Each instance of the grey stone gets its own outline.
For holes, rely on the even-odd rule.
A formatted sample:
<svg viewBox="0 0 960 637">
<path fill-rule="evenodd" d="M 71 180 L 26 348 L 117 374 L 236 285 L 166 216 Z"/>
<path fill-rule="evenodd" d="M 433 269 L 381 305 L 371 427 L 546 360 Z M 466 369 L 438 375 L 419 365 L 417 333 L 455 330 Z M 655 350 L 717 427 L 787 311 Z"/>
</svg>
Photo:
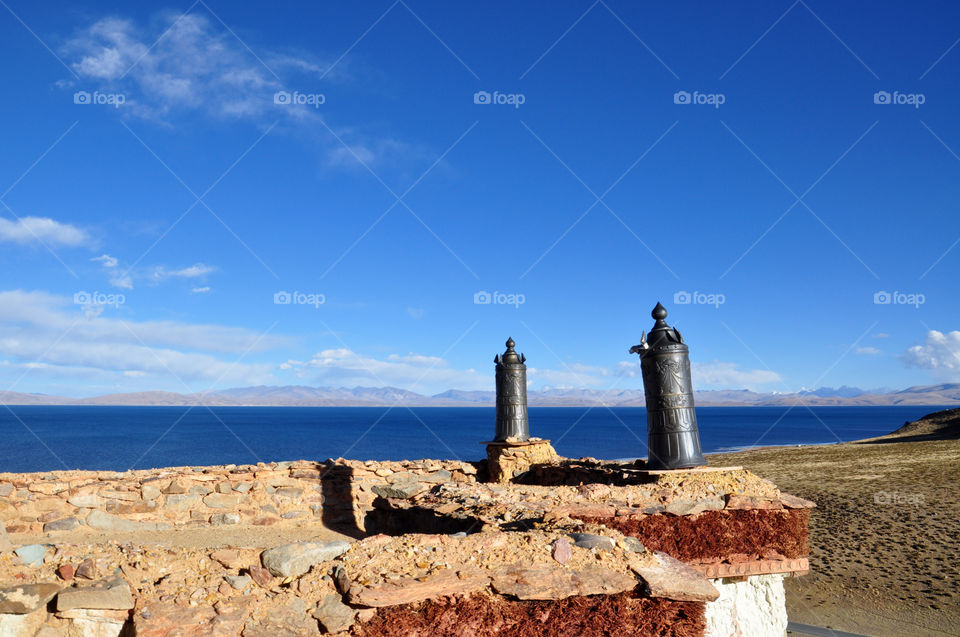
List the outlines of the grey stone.
<svg viewBox="0 0 960 637">
<path fill-rule="evenodd" d="M 171 510 L 182 511 L 191 509 L 199 505 L 200 501 L 200 495 L 184 494 L 173 494 L 167 496 L 164 507 Z"/>
<path fill-rule="evenodd" d="M 44 524 L 44 532 L 69 531 L 77 528 L 82 525 L 81 521 L 75 517 L 67 517 Z"/>
<path fill-rule="evenodd" d="M 14 489 L 13 484 L 9 483 L 0 484 L 0 497 L 7 497 L 12 493 Z"/>
<path fill-rule="evenodd" d="M 44 606 L 61 590 L 61 586 L 51 583 L 39 583 L 0 588 L 0 614 L 27 614 Z"/>
<path fill-rule="evenodd" d="M 240 516 L 235 513 L 225 513 L 223 514 L 214 514 L 211 518 L 211 524 L 214 526 L 219 526 L 240 524 Z"/>
<path fill-rule="evenodd" d="M 68 503 L 79 508 L 97 508 L 102 504 L 102 499 L 97 494 L 91 493 L 85 494 L 77 494 L 67 499 Z"/>
<path fill-rule="evenodd" d="M 127 610 L 134 607 L 134 601 L 128 584 L 120 577 L 110 578 L 81 588 L 69 588 L 60 592 L 57 596 L 57 610 L 62 611 L 74 609 Z"/>
<path fill-rule="evenodd" d="M 292 519 L 302 517 L 306 513 L 303 511 L 291 511 L 285 513 L 281 515 L 282 518 L 287 519 Z"/>
<path fill-rule="evenodd" d="M 254 483 L 247 482 L 245 483 L 239 483 L 233 486 L 233 490 L 240 493 L 245 493 L 249 491 L 252 487 Z"/>
<path fill-rule="evenodd" d="M 426 475 L 419 476 L 419 479 L 424 482 L 437 483 L 442 483 L 449 482 L 452 478 L 451 474 L 448 470 L 442 469 Z"/>
<path fill-rule="evenodd" d="M 390 485 L 379 485 L 372 487 L 373 493 L 384 498 L 403 499 L 408 499 L 425 490 L 426 486 L 418 482 L 400 482 Z"/>
<path fill-rule="evenodd" d="M 574 546 L 589 549 L 612 550 L 615 546 L 615 542 L 612 538 L 586 533 L 570 533 L 568 536 L 574 540 Z"/>
<path fill-rule="evenodd" d="M 224 481 L 217 484 L 216 492 L 223 494 L 227 494 L 231 493 L 232 489 L 231 485 L 228 481 Z"/>
<path fill-rule="evenodd" d="M 321 599 L 316 609 L 312 612 L 312 616 L 319 621 L 325 631 L 329 633 L 337 633 L 346 631 L 351 627 L 354 622 L 356 611 L 345 604 L 339 596 L 335 595 L 327 595 Z"/>
<path fill-rule="evenodd" d="M 641 553 L 645 552 L 646 548 L 640 540 L 634 537 L 630 536 L 623 537 L 623 543 L 627 549 L 634 552 Z"/>
<path fill-rule="evenodd" d="M 321 516 L 323 511 L 323 506 L 319 504 L 311 504 L 310 509 L 314 516 Z"/>
<path fill-rule="evenodd" d="M 98 530 L 123 532 L 128 531 L 138 531 L 167 530 L 171 528 L 170 523 L 157 523 L 128 520 L 119 517 L 99 510 L 94 510 L 86 517 L 86 524 L 90 527 Z"/>
<path fill-rule="evenodd" d="M 36 567 L 41 566 L 47 553 L 48 549 L 45 545 L 39 544 L 20 546 L 20 548 L 15 549 L 16 556 L 19 556 L 24 565 Z"/>
<path fill-rule="evenodd" d="M 276 508 L 272 505 L 267 504 L 260 507 L 261 510 L 266 513 L 270 513 L 275 515 L 279 515 L 279 513 Z"/>
<path fill-rule="evenodd" d="M 308 572 L 312 566 L 334 558 L 342 554 L 350 548 L 350 543 L 341 540 L 326 542 L 300 542 L 276 547 L 263 552 L 261 558 L 263 565 L 273 575 L 279 577 L 299 576 Z"/>
<path fill-rule="evenodd" d="M 252 582 L 251 578 L 247 575 L 226 575 L 224 578 L 230 586 L 236 590 L 243 590 Z"/>
<path fill-rule="evenodd" d="M 204 485 L 196 485 L 190 488 L 189 493 L 192 494 L 203 496 L 213 493 L 213 489 Z"/>
</svg>

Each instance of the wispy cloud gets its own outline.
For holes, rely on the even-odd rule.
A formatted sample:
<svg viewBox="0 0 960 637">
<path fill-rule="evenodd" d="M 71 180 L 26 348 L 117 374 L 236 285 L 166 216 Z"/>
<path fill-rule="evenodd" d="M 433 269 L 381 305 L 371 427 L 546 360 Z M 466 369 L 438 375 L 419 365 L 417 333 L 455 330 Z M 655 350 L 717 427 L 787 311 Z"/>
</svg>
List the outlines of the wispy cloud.
<svg viewBox="0 0 960 637">
<path fill-rule="evenodd" d="M 855 349 L 855 353 L 859 355 L 878 355 L 882 353 L 880 349 L 875 347 L 867 346 L 865 347 L 859 347 Z"/>
<path fill-rule="evenodd" d="M 91 314 L 71 299 L 36 291 L 11 290 L 0 293 L 0 354 L 21 366 L 43 366 L 44 373 L 75 376 L 83 380 L 91 370 L 99 374 L 143 378 L 153 383 L 153 387 L 166 386 L 182 392 L 179 380 L 198 383 L 196 389 L 206 389 L 203 383 L 212 383 L 222 377 L 226 384 L 272 382 L 273 364 L 234 362 L 248 353 L 256 354 L 289 344 L 285 339 L 247 329 L 220 325 L 192 324 L 173 321 L 138 321 L 107 317 L 114 309 Z"/>
<path fill-rule="evenodd" d="M 162 266 L 153 267 L 150 277 L 157 282 L 172 278 L 180 278 L 185 279 L 202 278 L 216 271 L 216 268 L 202 263 L 198 263 L 191 266 L 178 269 L 169 269 Z"/>
<path fill-rule="evenodd" d="M 14 242 L 19 244 L 40 243 L 59 246 L 85 246 L 89 247 L 92 242 L 91 237 L 83 230 L 75 226 L 57 221 L 46 217 L 28 217 L 15 220 L 0 218 L 0 241 Z"/>
<path fill-rule="evenodd" d="M 128 19 L 117 17 L 101 19 L 76 34 L 63 49 L 80 79 L 125 95 L 124 109 L 141 117 L 162 120 L 180 111 L 201 111 L 212 116 L 228 118 L 261 118 L 268 114 L 273 118 L 287 116 L 302 117 L 316 110 L 304 105 L 289 104 L 279 109 L 274 102 L 274 94 L 289 87 L 285 80 L 311 77 L 318 81 L 325 66 L 318 61 L 267 50 L 255 56 L 235 36 L 201 13 L 167 14 L 153 23 L 155 28 L 143 28 Z"/>
</svg>

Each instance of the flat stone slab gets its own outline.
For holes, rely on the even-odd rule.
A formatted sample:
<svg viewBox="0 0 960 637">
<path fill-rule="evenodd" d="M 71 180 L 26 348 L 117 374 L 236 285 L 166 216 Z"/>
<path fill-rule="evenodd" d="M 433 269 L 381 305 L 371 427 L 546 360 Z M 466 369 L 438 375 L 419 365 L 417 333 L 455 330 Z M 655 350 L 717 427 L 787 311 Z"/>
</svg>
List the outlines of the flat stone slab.
<svg viewBox="0 0 960 637">
<path fill-rule="evenodd" d="M 57 611 L 64 611 L 74 609 L 118 610 L 127 610 L 134 607 L 134 601 L 128 584 L 121 578 L 112 578 L 88 586 L 64 589 L 57 597 Z"/>
<path fill-rule="evenodd" d="M 352 585 L 348 594 L 350 603 L 358 606 L 379 607 L 401 605 L 448 595 L 465 594 L 486 588 L 490 582 L 489 574 L 479 569 L 463 570 L 456 572 L 451 569 L 437 572 L 421 580 L 410 577 L 402 578 L 376 586 L 368 587 Z"/>
<path fill-rule="evenodd" d="M 52 583 L 41 583 L 37 584 L 25 584 L 18 586 L 8 587 L 0 589 L 0 614 L 14 614 L 21 615 L 30 613 L 39 608 L 46 605 L 61 589 L 60 585 Z"/>
<path fill-rule="evenodd" d="M 326 542 L 300 542 L 276 547 L 263 552 L 261 559 L 264 567 L 273 575 L 277 577 L 287 577 L 303 575 L 309 571 L 312 566 L 339 556 L 350 548 L 350 543 L 341 540 Z"/>
<path fill-rule="evenodd" d="M 161 523 L 143 522 L 125 519 L 99 510 L 94 510 L 86 517 L 86 524 L 90 527 L 97 530 L 122 532 L 129 531 L 167 530 L 173 527 L 168 523 Z"/>
<path fill-rule="evenodd" d="M 756 560 L 732 564 L 721 563 L 717 564 L 694 565 L 693 568 L 709 578 L 741 577 L 766 574 L 787 573 L 805 573 L 809 571 L 809 558 L 799 558 L 797 559 L 771 560 Z"/>
<path fill-rule="evenodd" d="M 496 593 L 512 596 L 522 600 L 557 600 L 575 596 L 614 594 L 632 590 L 637 586 L 638 582 L 636 578 L 626 574 L 599 567 L 589 567 L 582 570 L 572 570 L 555 566 L 531 566 L 514 565 L 500 568 L 493 574 L 492 585 Z"/>
<path fill-rule="evenodd" d="M 33 544 L 19 547 L 15 551 L 16 555 L 20 558 L 24 565 L 35 567 L 41 566 L 48 551 L 48 547 L 41 544 Z"/>
<path fill-rule="evenodd" d="M 644 580 L 652 597 L 666 598 L 678 601 L 695 601 L 702 602 L 713 601 L 719 598 L 719 592 L 700 572 L 683 562 L 661 552 L 653 552 L 658 561 L 658 566 L 644 567 L 636 569 L 637 574 Z"/>
</svg>

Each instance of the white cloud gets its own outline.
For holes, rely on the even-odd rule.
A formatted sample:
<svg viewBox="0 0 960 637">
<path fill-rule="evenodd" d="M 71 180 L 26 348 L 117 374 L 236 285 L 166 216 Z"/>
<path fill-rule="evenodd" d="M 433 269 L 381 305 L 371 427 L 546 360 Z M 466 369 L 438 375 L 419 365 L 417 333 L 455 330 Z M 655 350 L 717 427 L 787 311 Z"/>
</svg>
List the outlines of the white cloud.
<svg viewBox="0 0 960 637">
<path fill-rule="evenodd" d="M 209 292 L 212 289 L 208 286 L 205 286 L 201 287 L 196 287 L 192 288 L 191 292 L 194 293 L 198 294 L 205 293 Z"/>
<path fill-rule="evenodd" d="M 0 292 L 0 355 L 23 365 L 43 365 L 60 372 L 76 375 L 80 382 L 88 382 L 89 370 L 122 378 L 143 378 L 155 387 L 162 384 L 177 392 L 184 390 L 178 379 L 197 384 L 193 389 L 203 389 L 223 376 L 221 385 L 236 384 L 270 383 L 276 381 L 271 372 L 274 366 L 267 363 L 233 362 L 248 352 L 253 355 L 287 344 L 285 339 L 269 335 L 263 337 L 253 330 L 219 325 L 190 324 L 171 321 L 134 321 L 107 317 L 114 309 L 97 305 L 100 312 L 88 314 L 70 299 L 45 293 L 14 290 Z"/>
<path fill-rule="evenodd" d="M 906 366 L 929 370 L 942 377 L 952 379 L 960 378 L 960 331 L 952 331 L 945 334 L 936 330 L 930 330 L 927 334 L 923 345 L 917 345 L 910 347 L 900 358 Z"/>
<path fill-rule="evenodd" d="M 872 335 L 872 338 L 881 339 L 885 339 L 890 337 L 890 335 L 886 333 L 876 333 Z"/>
<path fill-rule="evenodd" d="M 478 374 L 474 369 L 460 370 L 450 367 L 447 361 L 439 357 L 414 354 L 402 355 L 393 354 L 382 360 L 356 353 L 346 348 L 321 350 L 308 361 L 289 360 L 279 367 L 285 370 L 296 370 L 296 375 L 315 385 L 350 386 L 358 385 L 371 386 L 393 386 L 423 393 L 434 393 L 452 388 L 465 389 L 492 389 L 493 383 L 491 374 Z"/>
<path fill-rule="evenodd" d="M 9 241 L 24 244 L 36 241 L 51 245 L 80 246 L 91 242 L 89 235 L 82 230 L 72 225 L 63 223 L 44 217 L 31 217 L 27 216 L 13 221 L 0 217 L 0 241 Z"/>
<path fill-rule="evenodd" d="M 91 261 L 98 262 L 102 264 L 104 268 L 115 268 L 118 264 L 118 259 L 115 258 L 107 254 L 104 254 L 99 257 L 92 258 Z"/>
<path fill-rule="evenodd" d="M 179 269 L 171 270 L 162 266 L 158 266 L 152 270 L 151 276 L 155 281 L 159 281 L 171 278 L 183 278 L 187 279 L 196 278 L 201 278 L 215 272 L 217 268 L 202 263 L 198 263 L 191 266 Z"/>
<path fill-rule="evenodd" d="M 740 370 L 737 364 L 718 361 L 714 361 L 707 363 L 692 362 L 691 373 L 695 389 L 748 389 L 758 391 L 772 384 L 782 382 L 780 375 L 773 371 L 756 369 Z"/>
<path fill-rule="evenodd" d="M 877 355 L 881 354 L 881 350 L 875 347 L 867 346 L 865 347 L 860 347 L 856 348 L 855 353 L 861 355 Z"/>
</svg>

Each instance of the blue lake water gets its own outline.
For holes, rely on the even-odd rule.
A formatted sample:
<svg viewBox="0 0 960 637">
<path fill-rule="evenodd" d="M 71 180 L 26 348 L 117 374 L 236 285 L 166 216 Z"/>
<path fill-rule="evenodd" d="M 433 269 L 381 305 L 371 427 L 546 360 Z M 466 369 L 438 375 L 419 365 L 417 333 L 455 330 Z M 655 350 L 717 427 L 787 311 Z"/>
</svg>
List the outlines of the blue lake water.
<svg viewBox="0 0 960 637">
<path fill-rule="evenodd" d="M 340 456 L 357 459 L 454 458 L 473 461 L 486 455 L 480 442 L 491 439 L 494 429 L 494 408 L 314 407 L 202 407 L 0 406 L 0 473 L 73 469 L 123 470 L 185 465 L 236 464 L 299 459 L 321 460 Z M 941 408 L 934 406 L 885 407 L 697 407 L 697 412 L 703 450 L 708 453 L 753 446 L 833 443 L 886 434 L 909 421 Z M 552 440 L 558 452 L 569 457 L 625 458 L 646 456 L 646 417 L 644 408 L 539 408 L 530 408 L 531 434 Z"/>
</svg>

